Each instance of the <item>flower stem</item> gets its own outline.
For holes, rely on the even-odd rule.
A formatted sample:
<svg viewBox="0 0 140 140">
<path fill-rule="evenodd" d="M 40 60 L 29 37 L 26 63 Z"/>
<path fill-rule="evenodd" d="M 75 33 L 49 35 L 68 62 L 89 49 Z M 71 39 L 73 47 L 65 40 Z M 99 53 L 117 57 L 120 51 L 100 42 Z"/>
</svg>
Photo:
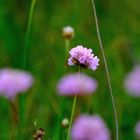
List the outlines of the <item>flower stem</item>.
<svg viewBox="0 0 140 140">
<path fill-rule="evenodd" d="M 68 127 L 68 132 L 66 140 L 69 140 L 70 138 L 70 133 L 73 119 L 75 109 L 76 105 L 77 95 L 74 96 L 74 97 L 72 109 L 70 120 L 69 129 Z"/>
<path fill-rule="evenodd" d="M 70 134 L 72 123 L 75 110 L 77 98 L 77 95 L 74 96 L 74 97 L 72 109 L 70 120 L 69 129 L 68 127 L 68 132 L 66 140 L 69 140 L 70 138 Z M 81 67 L 79 65 L 79 71 L 78 69 L 79 76 L 77 77 L 81 77 L 80 76 Z"/>
<path fill-rule="evenodd" d="M 101 38 L 99 29 L 98 20 L 96 12 L 96 9 L 94 1 L 95 0 L 91 0 L 94 14 L 95 21 L 97 34 L 100 47 L 102 53 L 103 59 L 105 66 L 106 73 L 107 77 L 108 84 L 110 92 L 110 94 L 112 102 L 114 114 L 115 121 L 116 127 L 116 140 L 119 140 L 119 135 L 118 124 L 117 113 L 115 105 L 115 103 L 112 90 L 111 82 L 109 72 L 107 63 L 103 47 Z"/>
<path fill-rule="evenodd" d="M 13 140 L 15 137 L 14 131 L 17 126 L 18 134 L 18 139 L 19 139 L 21 134 L 20 133 L 20 126 L 19 121 L 17 108 L 16 107 L 12 101 L 9 101 L 11 109 L 11 114 L 12 118 L 11 116 L 12 120 L 12 125 L 11 136 Z"/>
<path fill-rule="evenodd" d="M 65 58 L 67 61 L 69 52 L 70 46 L 70 40 L 66 39 L 65 40 Z"/>
</svg>

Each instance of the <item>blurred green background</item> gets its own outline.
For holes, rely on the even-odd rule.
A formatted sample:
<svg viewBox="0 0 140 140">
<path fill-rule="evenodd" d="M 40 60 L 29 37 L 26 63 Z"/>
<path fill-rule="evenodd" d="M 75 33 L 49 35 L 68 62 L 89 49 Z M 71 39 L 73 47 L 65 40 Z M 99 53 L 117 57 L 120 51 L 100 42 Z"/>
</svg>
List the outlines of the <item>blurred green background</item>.
<svg viewBox="0 0 140 140">
<path fill-rule="evenodd" d="M 73 67 L 65 68 L 65 44 L 61 30 L 64 26 L 71 25 L 75 30 L 75 37 L 71 42 L 71 47 L 81 44 L 88 48 L 92 48 L 94 52 L 100 59 L 100 67 L 94 72 L 90 70 L 84 70 L 82 71 L 98 80 L 99 87 L 95 94 L 89 97 L 82 97 L 78 98 L 75 115 L 75 117 L 81 113 L 99 114 L 105 121 L 111 132 L 111 136 L 112 140 L 115 140 L 115 128 L 113 111 L 103 61 L 97 37 L 96 30 L 91 1 L 71 0 L 36 0 L 36 4 L 35 6 L 29 39 L 29 47 L 27 63 L 27 70 L 33 74 L 35 79 L 35 83 L 29 92 L 25 95 L 19 95 L 21 96 L 25 96 L 25 106 L 26 124 L 25 129 L 21 127 L 22 135 L 21 139 L 33 139 L 33 131 L 35 130 L 34 121 L 37 120 L 37 128 L 41 127 L 45 130 L 46 134 L 44 139 L 49 140 L 64 140 L 66 136 L 66 129 L 61 127 L 61 120 L 66 117 L 69 118 L 71 110 L 73 98 L 62 97 L 57 94 L 56 87 L 58 81 L 64 74 L 77 71 L 77 68 Z M 139 108 L 140 104 L 140 99 L 131 97 L 126 93 L 123 87 L 123 81 L 125 76 L 140 59 L 140 38 L 140 11 L 139 9 L 140 1 L 136 0 L 95 0 L 101 35 L 108 63 L 113 89 L 114 98 L 115 98 L 119 122 L 120 140 L 136 140 L 136 136 L 134 134 L 134 127 L 140 117 L 140 112 Z M 25 37 L 31 0 L 0 0 L 0 68 L 10 67 L 22 69 L 23 57 L 23 52 L 25 44 Z M 11 114 L 8 101 L 4 97 L 0 97 L 0 140 L 9 140 L 11 136 Z M 18 103 L 16 98 L 15 103 Z"/>
</svg>

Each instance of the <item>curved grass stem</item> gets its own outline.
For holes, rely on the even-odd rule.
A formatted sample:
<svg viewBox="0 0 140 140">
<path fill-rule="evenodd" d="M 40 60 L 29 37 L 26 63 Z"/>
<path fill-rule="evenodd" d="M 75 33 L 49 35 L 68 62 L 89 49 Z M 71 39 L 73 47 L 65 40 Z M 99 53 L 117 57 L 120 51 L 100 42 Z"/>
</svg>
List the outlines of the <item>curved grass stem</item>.
<svg viewBox="0 0 140 140">
<path fill-rule="evenodd" d="M 119 136 L 118 123 L 117 114 L 116 110 L 115 103 L 112 90 L 111 82 L 109 72 L 107 63 L 103 47 L 101 38 L 99 29 L 98 20 L 96 12 L 96 8 L 95 5 L 94 0 L 90 0 L 92 1 L 92 5 L 94 14 L 95 21 L 97 33 L 99 43 L 103 58 L 104 63 L 105 65 L 105 69 L 107 77 L 108 84 L 110 92 L 110 94 L 112 102 L 114 114 L 115 121 L 116 127 L 116 140 L 119 140 Z"/>
<path fill-rule="evenodd" d="M 26 67 L 27 58 L 29 43 L 29 38 L 31 25 L 32 21 L 33 13 L 36 1 L 37 0 L 32 0 L 32 2 L 30 8 L 28 21 L 26 33 L 25 40 L 25 45 L 23 57 L 23 69 L 27 68 Z"/>
<path fill-rule="evenodd" d="M 32 0 L 29 12 L 29 15 L 28 20 L 26 33 L 25 38 L 25 44 L 23 52 L 23 59 L 22 68 L 25 70 L 27 66 L 27 60 L 29 45 L 29 38 L 31 26 L 33 14 L 36 2 L 36 0 Z M 19 99 L 19 105 L 20 103 L 19 107 L 20 111 L 19 109 L 20 115 L 20 122 L 23 128 L 25 124 L 25 97 L 23 96 L 22 95 Z"/>
</svg>

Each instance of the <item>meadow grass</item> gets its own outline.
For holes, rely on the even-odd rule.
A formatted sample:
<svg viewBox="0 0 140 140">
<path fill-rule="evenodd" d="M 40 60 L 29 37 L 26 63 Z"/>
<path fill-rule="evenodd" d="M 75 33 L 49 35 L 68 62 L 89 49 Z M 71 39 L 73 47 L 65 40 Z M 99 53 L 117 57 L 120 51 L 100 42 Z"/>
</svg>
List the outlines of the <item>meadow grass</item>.
<svg viewBox="0 0 140 140">
<path fill-rule="evenodd" d="M 114 117 L 112 113 L 112 103 L 108 94 L 108 85 L 104 69 L 104 65 L 101 52 L 100 52 L 97 38 L 95 22 L 93 19 L 93 12 L 90 1 L 82 2 L 79 0 L 63 1 L 47 1 L 43 0 L 41 1 L 37 1 L 32 20 L 32 30 L 29 34 L 29 41 L 30 45 L 27 65 L 29 70 L 34 76 L 35 82 L 32 88 L 24 95 L 25 101 L 25 108 L 24 113 L 26 119 L 25 130 L 21 126 L 22 135 L 21 140 L 29 139 L 33 139 L 34 129 L 43 128 L 46 133 L 43 139 L 65 140 L 67 135 L 67 128 L 63 128 L 61 125 L 61 121 L 65 118 L 69 118 L 73 101 L 73 98 L 58 96 L 56 88 L 57 82 L 64 74 L 77 71 L 76 67 L 65 68 L 65 45 L 61 32 L 62 26 L 71 25 L 75 30 L 75 37 L 71 42 L 71 48 L 78 44 L 82 44 L 94 50 L 101 60 L 99 69 L 93 73 L 91 70 L 84 70 L 82 71 L 98 80 L 99 87 L 95 94 L 89 97 L 81 97 L 77 99 L 77 106 L 75 110 L 75 116 L 81 113 L 98 114 L 103 117 L 111 133 L 112 140 L 116 138 L 114 126 Z M 139 39 L 140 30 L 139 25 L 140 25 L 139 18 L 140 14 L 139 9 L 139 1 L 132 1 L 134 0 L 124 1 L 116 0 L 114 1 L 109 0 L 105 1 L 96 1 L 96 8 L 98 15 L 102 39 L 105 45 L 104 49 L 107 59 L 114 97 L 116 101 L 116 107 L 118 116 L 119 128 L 119 140 L 136 140 L 134 133 L 134 128 L 140 116 L 139 105 L 140 105 L 139 98 L 135 98 L 128 95 L 124 89 L 123 82 L 126 74 L 131 70 L 134 65 L 131 54 L 139 62 L 140 58 Z M 7 67 L 21 68 L 23 64 L 23 54 L 27 22 L 31 1 L 15 1 L 17 0 L 7 1 L 2 0 L 0 3 L 0 55 L 1 59 L 0 68 Z M 9 140 L 11 137 L 11 123 L 9 102 L 4 97 L 0 97 L 0 139 L 5 140 Z M 36 126 L 33 125 L 36 120 L 38 120 Z"/>
</svg>

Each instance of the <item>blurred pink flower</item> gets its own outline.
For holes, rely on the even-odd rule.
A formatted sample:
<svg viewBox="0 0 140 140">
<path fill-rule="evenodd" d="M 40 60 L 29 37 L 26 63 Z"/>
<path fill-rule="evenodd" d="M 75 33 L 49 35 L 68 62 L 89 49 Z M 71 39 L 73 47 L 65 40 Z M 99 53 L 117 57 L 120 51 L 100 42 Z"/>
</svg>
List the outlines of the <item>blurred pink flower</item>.
<svg viewBox="0 0 140 140">
<path fill-rule="evenodd" d="M 58 93 L 59 91 L 60 95 L 67 95 L 69 96 L 77 94 L 78 95 L 85 95 L 83 94 L 87 95 L 93 93 L 97 88 L 97 83 L 95 79 L 89 77 L 82 73 L 81 74 L 77 73 L 73 73 L 75 74 L 69 74 L 63 77 L 62 78 L 59 82 L 58 85 L 57 90 L 58 88 Z"/>
<path fill-rule="evenodd" d="M 135 129 L 135 133 L 137 138 L 140 138 L 140 121 L 136 124 Z"/>
<path fill-rule="evenodd" d="M 93 52 L 92 54 L 92 49 L 88 49 L 80 45 L 78 46 L 74 48 L 73 48 L 69 51 L 70 57 L 68 60 L 68 65 L 79 65 L 84 68 L 91 68 L 92 70 L 96 70 L 97 68 L 98 65 L 99 67 L 99 60 L 97 56 L 94 56 Z"/>
<path fill-rule="evenodd" d="M 136 65 L 138 66 L 135 66 L 133 70 L 126 76 L 124 84 L 126 90 L 130 95 L 135 96 L 140 96 L 140 65 Z"/>
<path fill-rule="evenodd" d="M 20 92 L 24 92 L 32 85 L 33 81 L 33 79 L 31 75 L 30 74 L 23 71 L 16 70 L 12 69 L 4 69 L 0 70 L 0 95 L 6 96 L 6 97 L 10 99 L 14 97 L 15 96 Z"/>
<path fill-rule="evenodd" d="M 78 118 L 77 118 L 73 125 L 71 132 L 71 136 L 72 140 L 110 140 L 110 133 L 103 120 L 97 115 L 92 116 L 88 115 L 82 115 Z"/>
</svg>

